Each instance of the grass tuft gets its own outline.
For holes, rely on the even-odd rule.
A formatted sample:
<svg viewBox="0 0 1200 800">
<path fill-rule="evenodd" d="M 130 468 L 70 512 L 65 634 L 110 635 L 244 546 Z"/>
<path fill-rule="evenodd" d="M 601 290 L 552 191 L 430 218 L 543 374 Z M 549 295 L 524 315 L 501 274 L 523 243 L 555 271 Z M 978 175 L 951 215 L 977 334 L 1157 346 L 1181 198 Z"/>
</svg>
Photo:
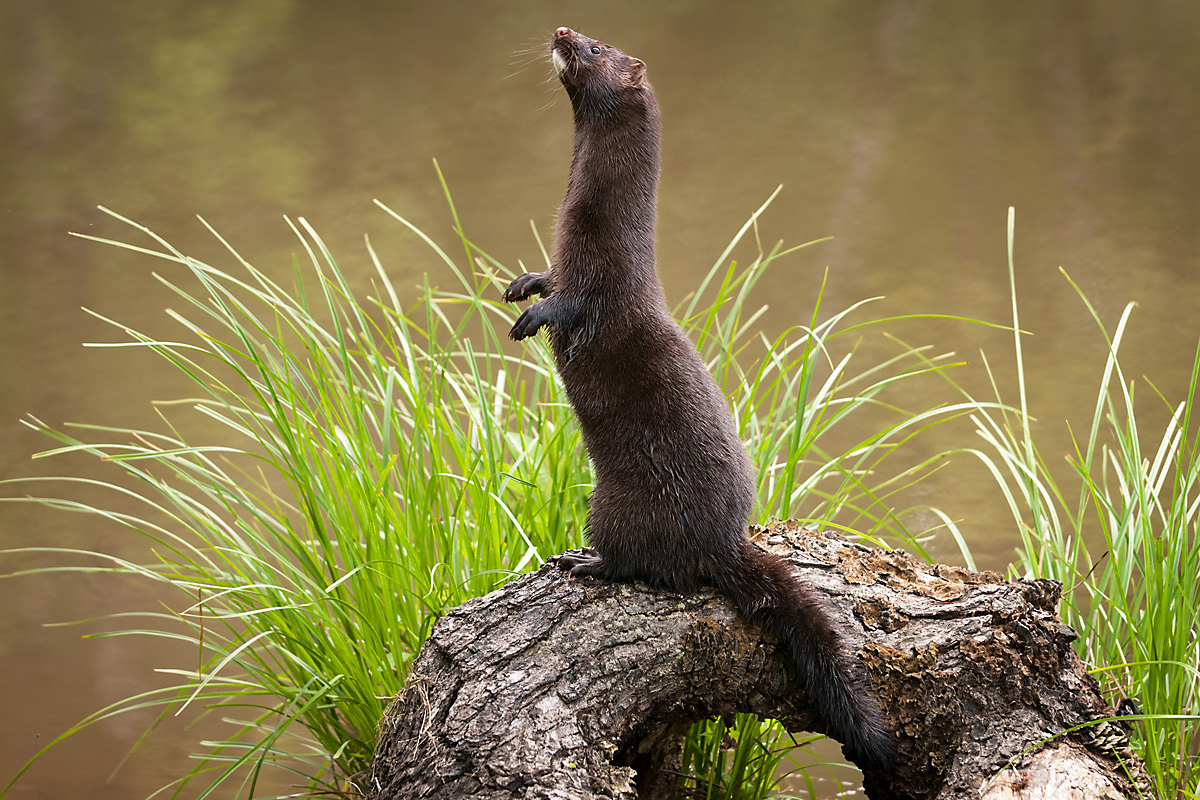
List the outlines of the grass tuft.
<svg viewBox="0 0 1200 800">
<path fill-rule="evenodd" d="M 1135 386 L 1117 357 L 1134 304 L 1128 303 L 1111 333 L 1078 285 L 1063 271 L 1107 344 L 1108 355 L 1098 384 L 1091 418 L 1082 430 L 1070 428 L 1073 450 L 1065 458 L 1065 470 L 1049 460 L 1035 442 L 1023 377 L 1021 336 L 1014 336 L 1019 402 L 1017 409 L 999 403 L 971 414 L 981 446 L 965 450 L 986 465 L 1004 496 L 1022 541 L 1014 576 L 1058 579 L 1064 586 L 1063 620 L 1081 634 L 1075 649 L 1103 683 L 1115 706 L 1122 697 L 1136 698 L 1145 714 L 1134 740 L 1159 797 L 1197 797 L 1200 778 L 1196 757 L 1200 754 L 1200 551 L 1200 432 L 1193 417 L 1200 378 L 1200 346 L 1193 360 L 1189 389 L 1183 401 L 1172 403 L 1147 379 L 1151 400 L 1163 403 L 1168 421 L 1160 432 L 1140 421 L 1134 404 Z M 1010 208 L 1008 235 L 1010 283 L 1013 295 L 1013 329 L 1018 328 L 1013 256 L 1014 215 Z"/>
<path fill-rule="evenodd" d="M 302 219 L 290 222 L 302 254 L 286 288 L 245 260 L 222 238 L 233 267 L 222 270 L 184 255 L 151 231 L 110 211 L 150 244 L 95 240 L 169 262 L 161 281 L 178 295 L 181 342 L 155 339 L 106 318 L 127 340 L 98 346 L 149 348 L 194 383 L 195 397 L 158 404 L 158 431 L 83 425 L 57 430 L 32 417 L 26 423 L 59 443 L 38 457 L 88 452 L 116 471 L 109 481 L 61 478 L 111 492 L 109 506 L 50 496 L 5 498 L 104 518 L 146 539 L 153 549 L 144 563 L 95 552 L 50 547 L 6 552 L 18 564 L 35 551 L 52 553 L 60 563 L 6 575 L 75 570 L 134 574 L 167 587 L 172 610 L 122 614 L 119 631 L 187 641 L 194 660 L 162 670 L 175 684 L 128 698 L 85 718 L 46 747 L 119 714 L 142 710 L 220 718 L 224 737 L 196 742 L 196 767 L 160 793 L 264 795 L 264 772 L 306 794 L 356 794 L 372 755 L 376 723 L 436 620 L 447 611 L 580 542 L 591 477 L 577 428 L 542 338 L 515 348 L 505 338 L 515 312 L 498 298 L 512 273 L 468 239 L 450 202 L 462 255 L 454 257 L 400 215 L 379 206 L 428 245 L 447 290 L 425 283 L 414 301 L 400 295 L 368 241 L 375 273 L 368 296 L 356 295 L 319 235 Z M 1153 451 L 1144 450 L 1116 355 L 1125 317 L 1114 336 L 1094 421 L 1071 461 L 1084 483 L 1076 501 L 1057 489 L 1031 438 L 1023 388 L 1018 408 L 961 394 L 956 401 L 913 410 L 898 405 L 903 388 L 941 376 L 958 361 L 925 348 L 896 347 L 895 355 L 872 359 L 858 349 L 863 338 L 910 318 L 870 318 L 870 300 L 827 314 L 818 295 L 811 316 L 771 340 L 757 332 L 752 290 L 767 268 L 804 247 L 763 246 L 757 225 L 765 203 L 740 230 L 678 314 L 723 388 L 758 469 L 760 516 L 790 517 L 854 532 L 920 553 L 931 535 L 953 536 L 970 566 L 970 554 L 955 523 L 934 508 L 935 530 L 910 530 L 914 509 L 896 508 L 904 490 L 945 463 L 946 453 L 912 463 L 907 444 L 932 428 L 970 415 L 986 445 L 969 451 L 994 473 L 1023 532 L 1024 570 L 1068 582 L 1069 621 L 1083 632 L 1080 651 L 1120 690 L 1140 695 L 1148 712 L 1194 708 L 1197 670 L 1197 441 L 1189 441 L 1194 388 Z M 693 793 L 706 797 L 760 797 L 776 790 L 775 769 L 790 740 L 779 725 L 746 716 L 732 729 L 717 720 L 695 726 L 684 750 Z M 1180 722 L 1146 722 L 1142 751 L 1162 787 L 1194 787 L 1195 732 Z M 174 418 L 187 410 L 208 422 L 205 442 L 187 441 Z M 1106 544 L 1105 556 L 1092 560 L 1084 546 L 1084 528 L 1099 524 Z M 735 251 L 751 253 L 744 266 L 730 259 Z"/>
</svg>

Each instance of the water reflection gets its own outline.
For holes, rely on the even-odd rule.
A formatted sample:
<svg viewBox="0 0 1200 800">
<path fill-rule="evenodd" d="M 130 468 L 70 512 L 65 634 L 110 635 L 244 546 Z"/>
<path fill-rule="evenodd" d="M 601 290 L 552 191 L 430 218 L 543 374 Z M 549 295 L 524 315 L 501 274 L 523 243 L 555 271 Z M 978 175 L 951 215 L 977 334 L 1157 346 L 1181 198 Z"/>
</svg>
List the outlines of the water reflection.
<svg viewBox="0 0 1200 800">
<path fill-rule="evenodd" d="M 377 196 L 445 242 L 451 225 L 429 159 L 439 158 L 472 237 L 505 263 L 538 263 L 528 220 L 547 234 L 570 159 L 567 107 L 541 64 L 515 69 L 513 53 L 567 23 L 646 59 L 666 120 L 658 254 L 670 298 L 681 299 L 745 218 L 781 182 L 787 187 L 764 221 L 763 236 L 796 242 L 833 234 L 835 241 L 801 253 L 761 286 L 772 331 L 807 318 L 823 269 L 831 270 L 826 309 L 841 308 L 865 296 L 887 295 L 886 313 L 937 312 L 1004 321 L 1008 314 L 1003 228 L 1007 206 L 1018 208 L 1018 265 L 1034 410 L 1047 428 L 1089 414 L 1104 345 L 1057 270 L 1065 266 L 1112 324 L 1128 299 L 1140 302 L 1126 355 L 1170 397 L 1181 397 L 1198 331 L 1200 226 L 1200 6 L 1179 0 L 1142 4 L 1098 2 L 974 4 L 809 2 L 734 6 L 717 2 L 617 7 L 575 3 L 551 13 L 530 2 L 472 5 L 366 2 L 349 9 L 316 2 L 194 3 L 164 0 L 107 4 L 14 0 L 0 10 L 0 476 L 69 471 L 104 474 L 94 463 L 29 463 L 28 453 L 46 446 L 15 423 L 20 414 L 133 426 L 153 424 L 149 401 L 191 391 L 146 353 L 83 350 L 79 342 L 118 338 L 78 308 L 85 306 L 149 332 L 176 335 L 161 310 L 175 301 L 149 274 L 163 265 L 66 237 L 66 232 L 119 233 L 93 206 L 111 206 L 203 259 L 224 257 L 193 216 L 200 213 L 268 274 L 288 275 L 295 244 L 280 215 L 305 215 L 326 238 L 346 270 L 366 282 L 365 231 L 402 287 L 438 267 L 418 242 L 370 205 Z M 143 589 L 119 583 L 26 578 L 1 582 L 0 667 L 8 723 L 0 732 L 0 775 L 5 778 L 52 734 L 151 676 L 161 654 L 130 640 L 79 642 L 78 630 L 37 627 L 149 600 Z M 185 745 L 168 739 L 98 790 L 128 739 L 125 730 L 107 726 L 28 775 L 16 797 L 144 794 L 180 771 Z M 995 491 L 966 465 L 925 485 L 920 498 L 961 517 L 983 563 L 1003 566 L 1015 541 Z M 0 526 L 4 547 L 51 543 L 134 551 L 143 544 L 93 522 L 3 505 Z M 962 325 L 933 323 L 896 329 L 909 343 L 935 341 L 972 359 L 983 344 L 1003 363 L 1006 337 Z"/>
</svg>

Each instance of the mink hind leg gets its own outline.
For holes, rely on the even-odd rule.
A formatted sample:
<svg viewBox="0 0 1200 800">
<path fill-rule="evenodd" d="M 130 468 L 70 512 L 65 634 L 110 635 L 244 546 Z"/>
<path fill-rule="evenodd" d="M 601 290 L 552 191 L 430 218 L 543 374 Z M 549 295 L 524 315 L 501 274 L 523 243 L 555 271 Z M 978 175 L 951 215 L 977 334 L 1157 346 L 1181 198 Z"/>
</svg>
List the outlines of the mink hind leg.
<svg viewBox="0 0 1200 800">
<path fill-rule="evenodd" d="M 557 558 L 557 565 L 575 577 L 589 577 L 611 582 L 627 582 L 642 580 L 660 588 L 686 591 L 698 589 L 694 565 L 681 570 L 679 562 L 695 561 L 686 556 L 687 548 L 679 546 L 681 537 L 662 516 L 653 513 L 651 501 L 640 496 L 641 488 L 601 481 L 591 495 L 586 530 L 587 546 L 578 551 L 568 551 Z"/>
<path fill-rule="evenodd" d="M 584 577 L 592 577 L 603 580 L 610 579 L 607 563 L 597 550 L 591 547 L 584 547 L 577 551 L 568 551 L 558 556 L 556 562 L 558 568 L 569 572 L 570 576 L 575 578 Z"/>
</svg>

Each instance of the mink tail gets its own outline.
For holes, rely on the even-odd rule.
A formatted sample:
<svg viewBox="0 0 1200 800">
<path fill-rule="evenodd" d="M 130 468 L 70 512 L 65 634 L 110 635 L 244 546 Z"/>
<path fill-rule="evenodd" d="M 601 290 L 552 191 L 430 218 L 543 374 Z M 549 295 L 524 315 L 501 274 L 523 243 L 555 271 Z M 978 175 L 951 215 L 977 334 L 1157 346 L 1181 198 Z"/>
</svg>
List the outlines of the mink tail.
<svg viewBox="0 0 1200 800">
<path fill-rule="evenodd" d="M 745 618 L 778 637 L 784 645 L 789 670 L 827 723 L 832 736 L 843 743 L 846 756 L 865 769 L 889 770 L 895 755 L 890 733 L 877 704 L 867 692 L 856 666 L 850 659 L 822 604 L 813 593 L 795 579 L 786 562 L 745 540 L 737 563 L 714 577 L 714 584 L 731 599 Z"/>
</svg>

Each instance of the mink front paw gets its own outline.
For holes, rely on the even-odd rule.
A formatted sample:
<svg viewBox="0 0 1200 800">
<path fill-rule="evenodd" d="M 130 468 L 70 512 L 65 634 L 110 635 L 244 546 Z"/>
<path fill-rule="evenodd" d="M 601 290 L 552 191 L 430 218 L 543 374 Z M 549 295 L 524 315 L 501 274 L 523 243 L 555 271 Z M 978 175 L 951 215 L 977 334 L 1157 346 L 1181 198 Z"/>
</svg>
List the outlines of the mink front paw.
<svg viewBox="0 0 1200 800">
<path fill-rule="evenodd" d="M 524 273 L 513 280 L 503 294 L 503 299 L 508 302 L 515 302 L 523 300 L 534 294 L 544 294 L 546 289 L 547 273 Z"/>
<path fill-rule="evenodd" d="M 530 336 L 534 336 L 542 326 L 551 321 L 542 301 L 529 307 L 518 317 L 509 333 L 510 338 L 516 341 L 520 341 Z"/>
</svg>

